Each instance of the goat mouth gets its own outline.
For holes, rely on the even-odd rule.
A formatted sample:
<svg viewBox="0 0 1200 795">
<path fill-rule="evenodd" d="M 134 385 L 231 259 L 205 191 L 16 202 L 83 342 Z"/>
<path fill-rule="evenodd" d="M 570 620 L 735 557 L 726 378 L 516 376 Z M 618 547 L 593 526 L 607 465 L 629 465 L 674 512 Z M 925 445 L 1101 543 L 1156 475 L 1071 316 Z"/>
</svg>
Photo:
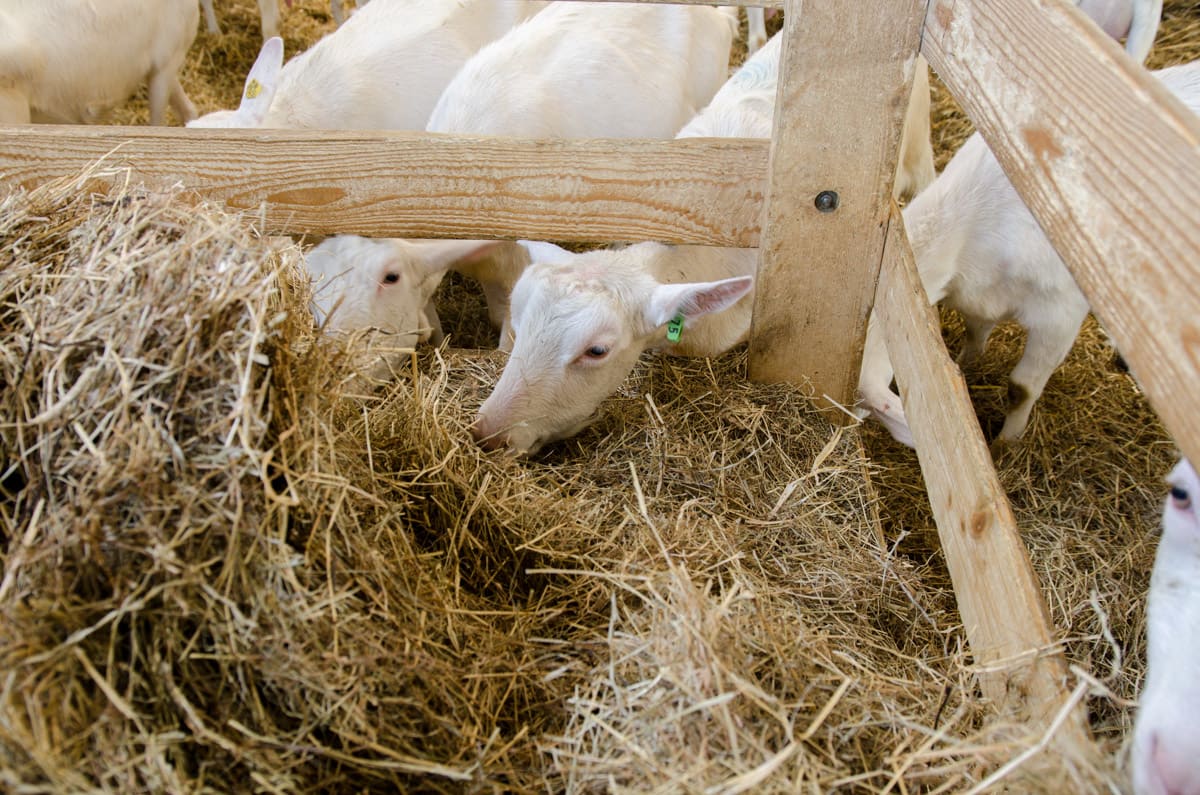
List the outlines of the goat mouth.
<svg viewBox="0 0 1200 795">
<path fill-rule="evenodd" d="M 508 454 L 514 457 L 527 457 L 537 453 L 548 444 L 572 438 L 596 422 L 602 414 L 597 410 L 581 420 L 571 423 L 561 430 L 542 434 L 519 440 L 521 430 L 528 427 L 530 421 L 519 421 L 488 434 L 482 436 L 477 425 L 471 429 L 477 443 L 489 452 L 505 449 Z"/>
</svg>

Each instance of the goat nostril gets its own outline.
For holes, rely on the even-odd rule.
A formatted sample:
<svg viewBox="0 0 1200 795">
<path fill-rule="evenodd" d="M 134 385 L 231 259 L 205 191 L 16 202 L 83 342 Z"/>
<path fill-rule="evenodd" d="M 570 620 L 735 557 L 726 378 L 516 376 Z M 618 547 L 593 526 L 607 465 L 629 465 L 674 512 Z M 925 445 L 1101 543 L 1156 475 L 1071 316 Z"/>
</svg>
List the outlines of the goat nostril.
<svg viewBox="0 0 1200 795">
<path fill-rule="evenodd" d="M 492 431 L 480 420 L 478 420 L 470 426 L 471 434 L 478 444 L 486 451 L 492 451 L 504 446 L 506 442 L 501 433 Z"/>
</svg>

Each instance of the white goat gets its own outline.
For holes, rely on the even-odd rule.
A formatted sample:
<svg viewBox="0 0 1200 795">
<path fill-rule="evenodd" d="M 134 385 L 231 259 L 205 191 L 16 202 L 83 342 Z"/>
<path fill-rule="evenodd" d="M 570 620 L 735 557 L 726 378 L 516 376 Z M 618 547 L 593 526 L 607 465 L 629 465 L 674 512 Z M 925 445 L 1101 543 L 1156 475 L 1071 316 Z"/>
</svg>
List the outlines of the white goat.
<svg viewBox="0 0 1200 795">
<path fill-rule="evenodd" d="M 313 313 L 318 323 L 328 330 L 342 332 L 373 328 L 392 334 L 395 345 L 410 349 L 420 340 L 440 341 L 442 331 L 432 298 L 446 270 L 454 270 L 479 281 L 487 298 L 491 324 L 498 329 L 507 318 L 509 295 L 513 284 L 535 256 L 540 261 L 563 261 L 570 254 L 551 244 L 539 242 L 373 239 L 347 235 L 329 238 L 310 250 L 304 260 L 314 283 Z"/>
<path fill-rule="evenodd" d="M 711 99 L 726 77 L 730 47 L 737 23 L 736 9 L 644 4 L 560 2 L 553 5 L 478 52 L 446 88 L 431 115 L 427 129 L 433 132 L 488 134 L 528 137 L 630 137 L 669 138 Z"/>
<path fill-rule="evenodd" d="M 411 348 L 420 340 L 436 337 L 441 333 L 436 313 L 430 314 L 430 301 L 445 271 L 454 260 L 469 257 L 487 243 L 476 241 L 455 241 L 451 245 L 429 244 L 392 239 L 375 239 L 344 235 L 327 239 L 306 253 L 305 264 L 314 281 L 313 310 L 316 321 L 328 331 L 349 331 L 372 328 L 392 334 L 398 346 Z"/>
<path fill-rule="evenodd" d="M 264 41 L 279 35 L 279 15 L 278 0 L 258 0 L 260 15 L 262 34 Z M 213 9 L 213 0 L 200 0 L 206 23 L 207 30 L 210 34 L 221 35 L 221 30 Z M 340 26 L 345 20 L 343 0 L 331 0 L 330 5 L 332 15 L 336 24 Z M 370 0 L 358 0 L 356 4 L 360 8 L 367 4 Z M 292 0 L 285 0 L 287 7 L 292 7 Z"/>
<path fill-rule="evenodd" d="M 494 449 L 505 447 L 518 454 L 531 453 L 547 442 L 571 436 L 587 425 L 600 403 L 617 389 L 644 350 L 659 348 L 676 355 L 715 356 L 746 338 L 750 323 L 757 250 L 643 243 L 624 248 L 570 255 L 565 263 L 537 262 L 526 269 L 511 293 L 511 323 L 511 355 L 495 388 L 481 408 L 472 430 L 483 446 Z M 679 137 L 761 137 L 770 135 L 780 47 L 776 36 L 727 81 L 703 112 L 680 131 Z"/>
<path fill-rule="evenodd" d="M 377 0 L 351 16 L 344 25 L 283 65 L 282 40 L 268 39 L 247 78 L 241 104 L 236 111 L 215 111 L 195 120 L 189 127 L 264 127 L 314 129 L 423 129 L 443 89 L 478 49 L 548 4 L 523 0 Z"/>
<path fill-rule="evenodd" d="M 1131 760 L 1135 795 L 1200 795 L 1200 732 L 1196 732 L 1196 717 L 1200 707 L 1200 522 L 1196 513 L 1200 496 L 1200 479 L 1189 461 L 1183 458 L 1168 477 L 1171 490 L 1164 507 L 1162 535 L 1156 555 L 1147 602 L 1147 666 L 1135 726 Z"/>
<path fill-rule="evenodd" d="M 998 322 L 1013 318 L 1029 331 L 1023 354 L 1010 376 L 1009 410 L 997 440 L 1001 445 L 1017 439 L 1026 428 L 1032 408 L 1050 376 L 1070 350 L 1089 305 L 1071 275 L 980 136 L 976 133 L 966 142 L 932 186 L 917 196 L 902 212 L 923 286 L 931 302 L 943 301 L 964 314 L 967 335 L 959 363 L 969 366 L 984 349 L 990 332 Z M 911 446 L 913 442 L 897 396 L 889 389 L 893 371 L 878 324 L 872 319 L 867 336 L 860 387 L 863 408 L 881 419 L 895 438 Z M 1200 113 L 1200 65 L 1199 61 L 1155 72 L 1161 82 L 1195 113 Z"/>
<path fill-rule="evenodd" d="M 691 114 L 695 103 L 705 103 L 717 89 L 726 70 L 735 13 L 695 7 L 561 3 L 550 7 L 474 56 L 445 91 L 429 124 L 430 131 L 556 137 L 670 137 Z M 429 300 L 440 276 L 450 267 L 478 280 L 485 291 L 491 322 L 502 329 L 501 342 L 510 336 L 503 327 L 511 288 L 530 259 L 527 249 L 512 243 L 473 241 L 424 242 L 420 249 L 402 241 L 376 241 L 375 250 L 404 250 L 407 256 L 390 258 L 389 270 L 400 289 L 426 289 L 401 301 L 389 296 L 396 290 L 378 291 L 378 316 L 357 308 L 372 305 L 365 298 L 379 281 L 377 260 L 362 256 L 370 241 L 335 248 L 349 258 L 335 266 L 342 278 L 328 280 L 323 292 L 331 303 L 345 292 L 351 309 L 343 313 L 341 323 L 351 326 L 380 325 L 383 317 L 405 329 L 437 326 Z M 528 244 L 555 262 L 567 253 L 548 244 Z M 344 31 L 369 14 L 373 6 L 346 24 Z M 440 257 L 442 251 L 456 251 L 455 256 Z"/>
<path fill-rule="evenodd" d="M 106 0 L 102 3 L 81 3 L 70 0 L 6 0 L 0 6 L 0 123 L 94 123 L 103 121 L 110 110 L 126 101 L 143 81 L 149 80 L 150 123 L 163 125 L 168 102 L 183 123 L 195 117 L 195 110 L 177 77 L 196 32 L 199 15 L 195 0 Z"/>
</svg>

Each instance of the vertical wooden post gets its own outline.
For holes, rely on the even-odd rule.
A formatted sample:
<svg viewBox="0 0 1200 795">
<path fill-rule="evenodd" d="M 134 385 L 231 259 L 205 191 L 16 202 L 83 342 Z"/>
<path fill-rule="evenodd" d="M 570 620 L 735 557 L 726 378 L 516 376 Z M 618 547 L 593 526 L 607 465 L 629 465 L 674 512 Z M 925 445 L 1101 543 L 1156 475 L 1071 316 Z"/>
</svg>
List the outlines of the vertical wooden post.
<svg viewBox="0 0 1200 795">
<path fill-rule="evenodd" d="M 897 0 L 884 7 L 860 0 L 788 0 L 785 5 L 784 44 L 780 69 L 750 348 L 750 378 L 759 381 L 810 382 L 815 396 L 851 406 L 855 396 L 867 320 L 872 305 L 884 241 L 901 129 L 913 76 L 927 0 Z"/>
<path fill-rule="evenodd" d="M 961 374 L 942 344 L 940 321 L 921 284 L 898 209 L 888 231 L 875 314 L 886 339 L 910 425 L 968 641 L 979 672 L 980 688 L 1004 715 L 1027 721 L 1033 728 L 1045 729 L 1067 702 L 1066 665 L 1056 641 L 1044 601 L 1009 504 L 999 482 Z M 1082 754 L 1091 748 L 1082 707 L 1076 707 L 1057 731 L 1056 746 Z"/>
</svg>

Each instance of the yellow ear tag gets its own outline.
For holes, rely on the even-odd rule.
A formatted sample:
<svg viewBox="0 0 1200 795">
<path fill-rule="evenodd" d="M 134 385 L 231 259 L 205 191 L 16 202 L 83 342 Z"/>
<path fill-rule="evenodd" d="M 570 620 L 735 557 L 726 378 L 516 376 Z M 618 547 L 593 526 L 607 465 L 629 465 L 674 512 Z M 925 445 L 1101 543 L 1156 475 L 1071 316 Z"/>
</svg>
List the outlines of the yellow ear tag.
<svg viewBox="0 0 1200 795">
<path fill-rule="evenodd" d="M 245 98 L 250 99 L 256 98 L 262 91 L 263 87 L 261 83 L 255 79 L 251 78 L 246 85 L 244 93 Z"/>
</svg>

